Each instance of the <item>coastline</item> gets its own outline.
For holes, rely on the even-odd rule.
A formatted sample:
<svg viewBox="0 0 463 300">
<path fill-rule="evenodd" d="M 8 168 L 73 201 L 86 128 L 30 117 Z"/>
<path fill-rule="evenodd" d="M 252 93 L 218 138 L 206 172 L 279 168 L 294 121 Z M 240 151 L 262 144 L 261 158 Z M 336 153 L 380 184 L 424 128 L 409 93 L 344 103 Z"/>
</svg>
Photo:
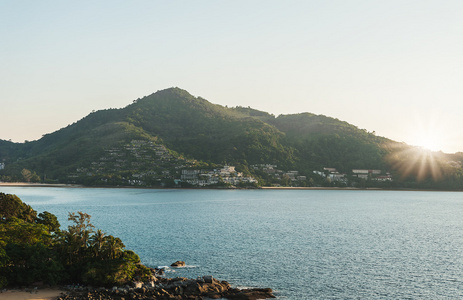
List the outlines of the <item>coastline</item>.
<svg viewBox="0 0 463 300">
<path fill-rule="evenodd" d="M 381 188 L 364 188 L 344 187 L 261 187 L 261 189 L 276 190 L 385 190 Z"/>
<path fill-rule="evenodd" d="M 209 188 L 201 187 L 175 187 L 171 188 L 165 187 L 153 187 L 131 186 L 89 186 L 74 184 L 50 184 L 38 183 L 16 182 L 0 182 L 0 187 L 4 186 L 7 187 L 46 187 L 69 188 L 92 188 L 129 189 L 171 189 L 178 190 L 176 189 L 193 190 L 236 190 L 238 189 L 247 190 L 250 188 L 219 188 L 207 187 Z M 365 188 L 343 187 L 261 187 L 257 188 L 252 188 L 252 190 L 316 190 L 385 190 L 380 188 Z"/>
<path fill-rule="evenodd" d="M 75 188 L 79 188 L 86 187 L 82 185 L 70 184 L 53 184 L 37 183 L 17 182 L 0 182 L 0 187 L 2 186 L 15 187 L 56 187 Z"/>
<path fill-rule="evenodd" d="M 66 188 L 98 188 L 121 189 L 151 189 L 192 190 L 249 190 L 249 188 L 238 188 L 236 187 L 232 189 L 228 188 L 216 188 L 208 187 L 210 188 L 198 187 L 199 188 L 191 187 L 153 187 L 131 186 L 88 186 L 76 184 L 54 184 L 38 183 L 16 182 L 0 182 L 0 187 L 43 187 Z M 428 189 L 397 188 L 392 189 L 374 188 L 338 187 L 260 187 L 258 188 L 252 188 L 252 190 L 310 190 L 353 191 L 412 191 L 435 192 L 463 192 L 463 190 L 450 190 Z"/>
</svg>

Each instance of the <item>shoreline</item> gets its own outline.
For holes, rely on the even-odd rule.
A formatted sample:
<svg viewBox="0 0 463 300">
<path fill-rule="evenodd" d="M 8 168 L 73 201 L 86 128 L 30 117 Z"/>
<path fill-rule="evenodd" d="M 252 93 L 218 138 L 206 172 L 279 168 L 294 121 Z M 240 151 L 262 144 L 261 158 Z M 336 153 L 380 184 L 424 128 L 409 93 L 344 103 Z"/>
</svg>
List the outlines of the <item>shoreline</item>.
<svg viewBox="0 0 463 300">
<path fill-rule="evenodd" d="M 50 287 L 52 288 L 34 289 L 17 289 L 13 288 L 4 290 L 0 292 L 0 300 L 53 300 L 66 294 L 66 292 L 64 289 L 57 287 Z"/>
<path fill-rule="evenodd" d="M 463 190 L 449 190 L 427 189 L 398 188 L 391 189 L 377 188 L 366 188 L 344 187 L 270 187 L 248 188 L 224 188 L 184 187 L 186 188 L 178 187 L 174 188 L 154 187 L 128 186 L 87 186 L 76 184 L 56 184 L 38 183 L 16 182 L 0 182 L 0 187 L 44 187 L 67 188 L 97 188 L 120 189 L 140 189 L 183 190 L 310 190 L 355 191 L 412 191 L 435 192 L 463 192 Z"/>
<path fill-rule="evenodd" d="M 0 182 L 0 188 L 1 186 L 14 187 L 54 187 L 73 188 L 84 188 L 86 187 L 82 185 L 72 184 L 55 184 L 37 183 L 17 182 Z"/>
</svg>

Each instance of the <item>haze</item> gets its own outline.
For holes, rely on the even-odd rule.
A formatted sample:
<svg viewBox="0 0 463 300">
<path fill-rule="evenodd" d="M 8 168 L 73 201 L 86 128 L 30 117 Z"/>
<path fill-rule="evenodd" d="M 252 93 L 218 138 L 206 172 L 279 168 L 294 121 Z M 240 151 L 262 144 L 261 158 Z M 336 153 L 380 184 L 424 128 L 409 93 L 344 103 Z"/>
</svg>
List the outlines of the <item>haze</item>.
<svg viewBox="0 0 463 300">
<path fill-rule="evenodd" d="M 165 88 L 177 86 L 214 103 L 231 106 L 248 106 L 276 114 L 309 112 L 331 116 L 392 139 L 448 152 L 463 151 L 463 134 L 460 114 L 463 109 L 463 38 L 463 1 L 271 1 L 0 1 L 0 106 L 0 139 L 18 141 L 39 139 L 43 134 L 55 131 L 84 117 L 93 110 L 124 107 L 136 99 Z"/>
</svg>

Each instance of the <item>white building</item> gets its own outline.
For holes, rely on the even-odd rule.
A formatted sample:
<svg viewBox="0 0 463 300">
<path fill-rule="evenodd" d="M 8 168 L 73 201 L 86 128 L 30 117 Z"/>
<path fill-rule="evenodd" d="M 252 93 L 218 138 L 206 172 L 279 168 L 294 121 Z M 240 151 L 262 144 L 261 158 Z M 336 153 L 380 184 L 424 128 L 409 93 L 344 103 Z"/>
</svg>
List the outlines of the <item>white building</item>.
<svg viewBox="0 0 463 300">
<path fill-rule="evenodd" d="M 355 174 L 372 174 L 377 175 L 381 174 L 381 170 L 375 170 L 359 169 L 354 169 L 351 171 Z"/>
<path fill-rule="evenodd" d="M 230 166 L 226 165 L 221 169 L 220 170 L 220 175 L 223 176 L 228 176 L 232 174 L 230 173 L 235 173 L 235 168 L 234 166 Z"/>
<path fill-rule="evenodd" d="M 200 170 L 188 170 L 184 169 L 183 171 L 182 169 L 181 180 L 197 180 L 198 178 L 199 173 L 200 175 Z"/>
</svg>

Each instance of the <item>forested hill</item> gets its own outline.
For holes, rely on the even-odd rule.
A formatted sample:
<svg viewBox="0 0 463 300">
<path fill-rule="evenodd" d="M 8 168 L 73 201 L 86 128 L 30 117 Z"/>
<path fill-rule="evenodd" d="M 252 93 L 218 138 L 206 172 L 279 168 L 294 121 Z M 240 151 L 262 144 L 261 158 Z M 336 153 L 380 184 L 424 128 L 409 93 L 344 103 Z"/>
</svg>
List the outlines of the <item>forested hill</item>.
<svg viewBox="0 0 463 300">
<path fill-rule="evenodd" d="M 0 141 L 0 162 L 5 162 L 5 169 L 0 171 L 3 180 L 20 180 L 24 175 L 24 169 L 44 181 L 72 182 L 88 184 L 115 183 L 134 174 L 163 174 L 171 178 L 185 168 L 210 168 L 226 164 L 237 166 L 238 170 L 248 174 L 258 175 L 252 166 L 263 164 L 275 165 L 281 170 L 297 170 L 301 175 L 312 176 L 314 170 L 321 170 L 325 167 L 337 168 L 341 172 L 349 172 L 353 169 L 379 169 L 392 172 L 401 170 L 390 159 L 391 155 L 398 151 L 404 152 L 409 146 L 384 138 L 337 119 L 308 113 L 275 116 L 266 112 L 244 107 L 229 108 L 213 104 L 200 97 L 195 97 L 178 88 L 169 88 L 139 99 L 122 109 L 111 109 L 94 112 L 77 122 L 35 141 L 22 144 Z M 403 159 L 403 155 L 399 155 L 398 159 Z"/>
</svg>

